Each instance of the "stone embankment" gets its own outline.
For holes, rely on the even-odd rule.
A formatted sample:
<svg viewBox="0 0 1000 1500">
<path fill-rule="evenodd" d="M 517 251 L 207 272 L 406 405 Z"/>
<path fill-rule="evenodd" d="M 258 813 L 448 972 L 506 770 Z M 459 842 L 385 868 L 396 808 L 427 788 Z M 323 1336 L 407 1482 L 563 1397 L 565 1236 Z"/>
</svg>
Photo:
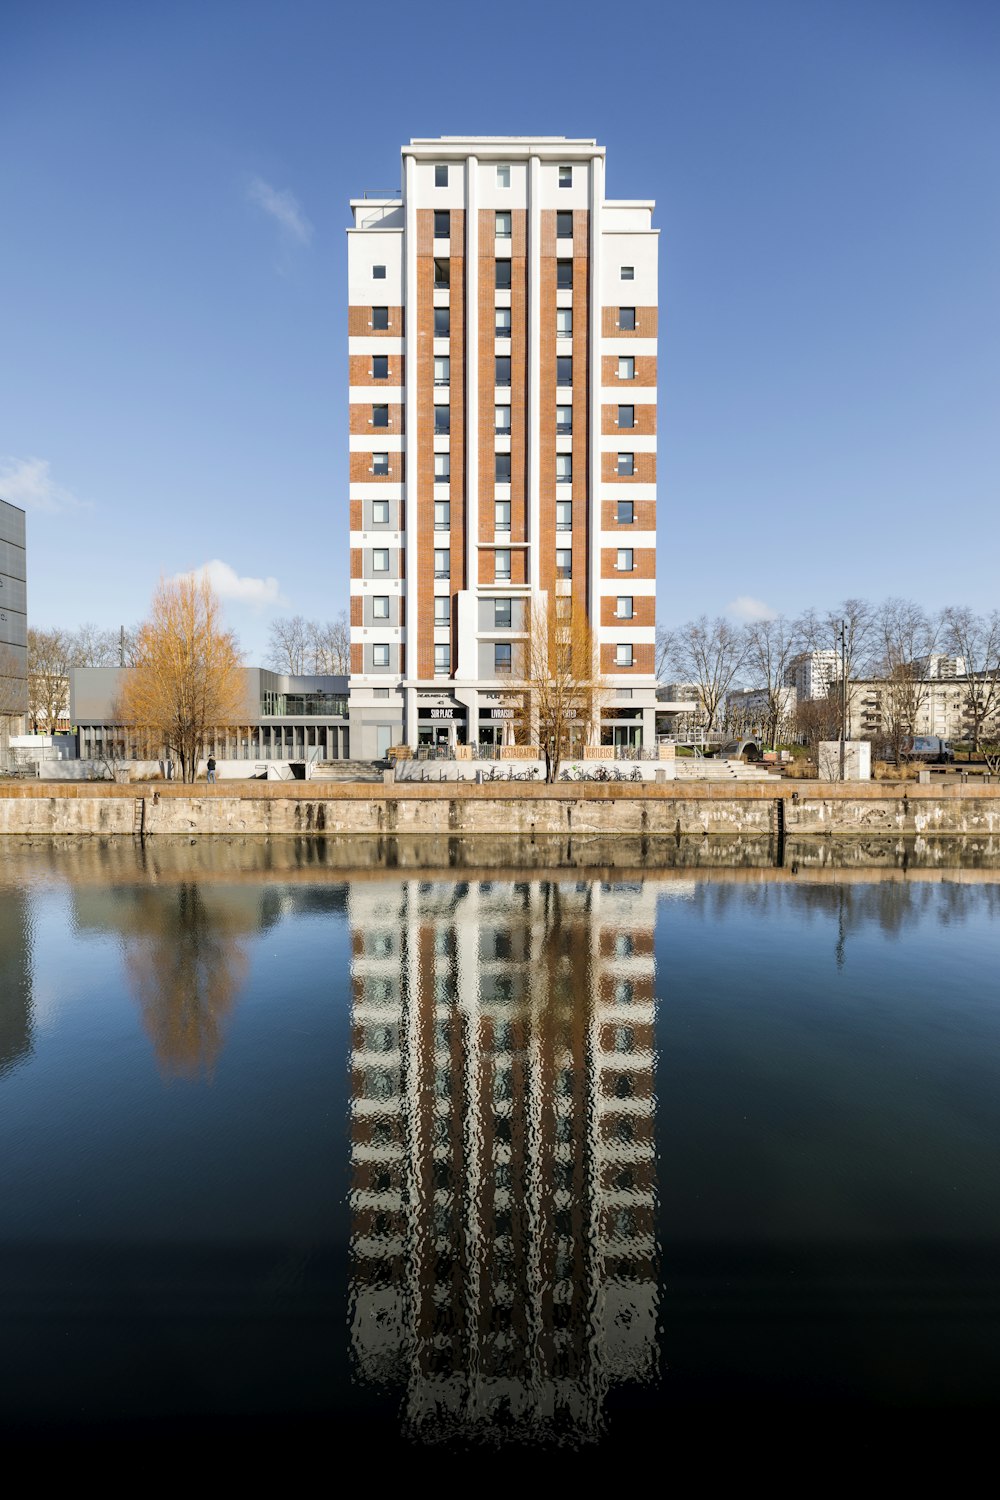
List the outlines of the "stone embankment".
<svg viewBox="0 0 1000 1500">
<path fill-rule="evenodd" d="M 1000 787 L 851 784 L 771 781 L 757 784 L 650 784 L 464 785 L 447 784 L 399 785 L 331 784 L 320 789 L 309 783 L 224 783 L 213 786 L 26 783 L 0 788 L 0 834 L 21 835 L 388 835 L 537 836 L 628 835 L 641 837 L 729 835 L 768 837 L 806 835 L 925 837 L 988 836 L 1000 834 Z"/>
</svg>

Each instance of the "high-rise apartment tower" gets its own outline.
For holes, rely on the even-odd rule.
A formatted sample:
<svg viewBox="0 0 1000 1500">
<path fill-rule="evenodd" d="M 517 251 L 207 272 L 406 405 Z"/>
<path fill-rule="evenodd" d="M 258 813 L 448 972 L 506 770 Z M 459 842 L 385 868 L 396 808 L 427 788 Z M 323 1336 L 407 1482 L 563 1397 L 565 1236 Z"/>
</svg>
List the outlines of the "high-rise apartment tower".
<svg viewBox="0 0 1000 1500">
<path fill-rule="evenodd" d="M 414 139 L 402 152 L 402 196 L 353 199 L 349 249 L 351 681 L 351 746 L 354 756 L 376 756 L 393 744 L 501 742 L 516 711 L 519 656 L 531 603 L 574 599 L 587 608 L 606 684 L 598 730 L 604 743 L 651 746 L 655 729 L 655 583 L 657 244 L 650 201 L 607 201 L 604 192 L 604 150 L 591 140 L 514 137 Z"/>
</svg>

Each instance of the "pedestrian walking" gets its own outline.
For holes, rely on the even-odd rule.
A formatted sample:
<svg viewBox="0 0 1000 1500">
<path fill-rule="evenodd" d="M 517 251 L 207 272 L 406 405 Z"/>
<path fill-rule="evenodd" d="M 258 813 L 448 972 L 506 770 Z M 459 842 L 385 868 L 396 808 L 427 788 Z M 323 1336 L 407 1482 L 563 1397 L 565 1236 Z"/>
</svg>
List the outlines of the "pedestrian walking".
<svg viewBox="0 0 1000 1500">
<path fill-rule="evenodd" d="M 209 756 L 207 763 L 207 782 L 214 784 L 216 780 L 216 761 L 214 756 Z"/>
</svg>

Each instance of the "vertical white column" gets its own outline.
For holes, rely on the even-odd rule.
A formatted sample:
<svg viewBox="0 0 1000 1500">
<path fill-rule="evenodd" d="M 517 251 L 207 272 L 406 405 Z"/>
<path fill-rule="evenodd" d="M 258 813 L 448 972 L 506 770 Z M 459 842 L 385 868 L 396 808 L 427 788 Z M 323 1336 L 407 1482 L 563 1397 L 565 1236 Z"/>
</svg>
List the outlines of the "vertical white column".
<svg viewBox="0 0 1000 1500">
<path fill-rule="evenodd" d="M 601 291 L 602 211 L 604 191 L 604 159 L 596 154 L 590 161 L 590 288 L 588 369 L 590 394 L 589 513 L 590 556 L 588 560 L 588 594 L 587 605 L 592 630 L 600 643 L 600 562 L 603 537 L 601 530 L 601 454 L 600 450 L 602 383 L 602 296 Z"/>
<path fill-rule="evenodd" d="M 478 517 L 479 507 L 478 484 L 479 475 L 478 352 L 479 335 L 478 300 L 479 261 L 478 240 L 478 157 L 469 155 L 466 162 L 466 278 L 465 282 L 466 328 L 465 366 L 466 370 L 466 420 L 465 424 L 466 478 L 465 574 L 469 591 L 475 593 L 478 580 Z"/>
<path fill-rule="evenodd" d="M 528 195 L 527 242 L 528 271 L 527 284 L 528 312 L 528 332 L 527 429 L 528 435 L 527 500 L 528 580 L 533 595 L 540 591 L 540 527 L 539 523 L 540 469 L 539 453 L 540 433 L 540 295 L 541 243 L 540 225 L 541 211 L 541 179 L 539 158 L 533 155 L 529 158 L 527 191 Z"/>
<path fill-rule="evenodd" d="M 405 365 L 404 428 L 405 481 L 403 490 L 406 520 L 404 551 L 406 576 L 402 592 L 406 600 L 406 621 L 405 634 L 407 665 L 406 678 L 416 678 L 416 649 L 418 606 L 417 591 L 417 532 L 416 528 L 418 431 L 417 426 L 418 349 L 417 322 L 417 227 L 416 162 L 411 154 L 404 157 L 404 254 L 403 299 Z M 407 691 L 405 698 L 404 740 L 411 745 L 417 744 L 416 695 Z"/>
</svg>

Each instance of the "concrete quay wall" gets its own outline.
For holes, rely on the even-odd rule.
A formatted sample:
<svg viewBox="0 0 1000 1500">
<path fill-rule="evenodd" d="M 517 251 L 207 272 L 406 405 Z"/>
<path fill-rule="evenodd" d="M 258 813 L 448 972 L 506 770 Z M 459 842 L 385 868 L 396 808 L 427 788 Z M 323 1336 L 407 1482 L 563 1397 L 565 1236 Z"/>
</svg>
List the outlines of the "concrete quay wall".
<svg viewBox="0 0 1000 1500">
<path fill-rule="evenodd" d="M 0 791 L 0 834 L 21 835 L 423 835 L 510 835 L 755 836 L 793 835 L 1000 836 L 1000 786 L 895 786 L 798 783 L 707 784 L 678 791 L 676 785 L 493 786 L 334 784 L 321 790 L 308 783 L 258 783 L 236 790 L 231 786 L 26 784 Z"/>
</svg>

